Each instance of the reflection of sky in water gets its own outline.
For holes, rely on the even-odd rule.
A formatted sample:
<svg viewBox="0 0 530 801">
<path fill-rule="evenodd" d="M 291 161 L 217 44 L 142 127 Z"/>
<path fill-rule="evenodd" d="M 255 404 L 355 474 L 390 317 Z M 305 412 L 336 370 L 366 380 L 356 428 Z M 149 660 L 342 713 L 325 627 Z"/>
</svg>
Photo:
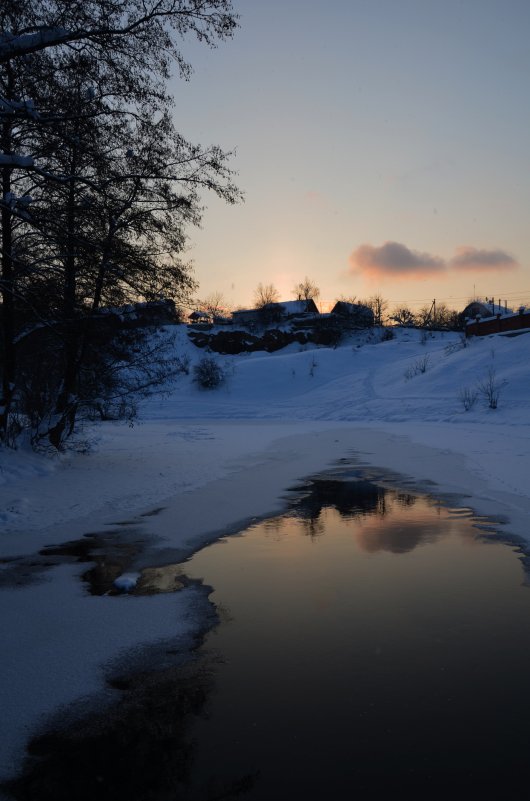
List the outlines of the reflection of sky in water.
<svg viewBox="0 0 530 801">
<path fill-rule="evenodd" d="M 465 798 L 479 786 L 485 799 L 498 782 L 509 788 L 514 777 L 512 766 L 530 744 L 520 709 L 530 710 L 530 696 L 522 695 L 530 668 L 530 592 L 521 585 L 521 566 L 511 549 L 495 541 L 481 542 L 469 513 L 446 510 L 433 499 L 383 489 L 366 483 L 332 479 L 316 483 L 294 501 L 287 515 L 258 524 L 242 535 L 202 550 L 186 566 L 186 573 L 215 587 L 213 600 L 229 611 L 230 622 L 210 634 L 206 646 L 220 652 L 221 662 L 207 722 L 199 722 L 193 731 L 198 743 L 196 776 L 236 774 L 260 770 L 260 779 L 248 798 L 257 799 L 286 798 L 320 799 L 357 791 L 365 794 L 376 786 L 383 793 L 409 788 L 412 797 L 434 798 L 437 787 L 451 798 L 456 781 Z M 509 746 L 503 736 L 511 728 Z"/>
<path fill-rule="evenodd" d="M 351 528 L 355 541 L 360 549 L 369 553 L 386 551 L 398 554 L 408 552 L 421 545 L 433 542 L 448 532 L 440 527 L 438 518 L 432 516 L 433 509 L 439 509 L 439 503 L 431 498 L 386 489 L 366 481 L 343 481 L 336 479 L 320 479 L 309 484 L 310 490 L 292 504 L 291 514 L 305 533 L 311 536 L 319 536 L 329 532 L 333 519 L 337 518 L 341 525 L 348 525 L 348 521 L 352 522 Z M 265 523 L 266 530 L 285 531 L 285 517 L 279 517 Z M 469 510 L 462 510 L 455 514 L 460 518 L 470 516 Z"/>
</svg>

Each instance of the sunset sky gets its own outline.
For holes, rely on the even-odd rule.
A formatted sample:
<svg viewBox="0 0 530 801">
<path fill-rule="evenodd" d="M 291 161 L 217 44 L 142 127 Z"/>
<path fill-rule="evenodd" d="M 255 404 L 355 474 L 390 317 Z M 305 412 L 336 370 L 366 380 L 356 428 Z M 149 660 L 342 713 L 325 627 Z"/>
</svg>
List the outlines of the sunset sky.
<svg viewBox="0 0 530 801">
<path fill-rule="evenodd" d="M 284 300 L 292 299 L 292 286 L 307 275 L 321 288 L 321 299 L 332 302 L 341 295 L 363 297 L 379 292 L 394 305 L 404 301 L 417 308 L 435 298 L 460 309 L 473 294 L 530 303 L 530 0 L 319 0 L 233 0 L 241 25 L 234 38 L 213 51 L 187 42 L 184 52 L 195 67 L 191 82 L 174 81 L 176 127 L 191 140 L 236 150 L 232 163 L 246 201 L 234 208 L 208 196 L 202 230 L 192 230 L 189 255 L 194 261 L 200 297 L 219 290 L 232 305 L 251 305 L 257 283 L 274 283 Z"/>
</svg>

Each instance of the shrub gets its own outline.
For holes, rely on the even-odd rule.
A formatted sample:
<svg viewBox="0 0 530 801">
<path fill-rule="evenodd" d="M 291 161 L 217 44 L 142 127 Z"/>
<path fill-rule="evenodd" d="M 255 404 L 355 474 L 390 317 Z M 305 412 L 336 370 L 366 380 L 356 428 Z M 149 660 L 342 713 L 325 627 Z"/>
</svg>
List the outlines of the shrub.
<svg viewBox="0 0 530 801">
<path fill-rule="evenodd" d="M 463 406 L 466 411 L 470 410 L 474 405 L 477 399 L 479 393 L 478 389 L 468 388 L 470 387 L 465 387 L 460 389 L 459 395 L 459 399 Z"/>
<path fill-rule="evenodd" d="M 413 365 L 408 367 L 404 374 L 405 378 L 407 380 L 419 374 L 425 373 L 428 368 L 430 360 L 430 356 L 428 354 L 418 359 Z"/>
<path fill-rule="evenodd" d="M 218 387 L 225 381 L 225 373 L 222 367 L 214 358 L 206 356 L 197 363 L 194 367 L 194 379 L 202 389 L 213 389 Z"/>
<path fill-rule="evenodd" d="M 478 384 L 478 392 L 484 397 L 488 404 L 489 408 L 493 409 L 497 409 L 501 389 L 505 384 L 507 382 L 502 382 L 497 379 L 495 370 L 490 368 L 486 377 L 483 381 Z"/>
</svg>

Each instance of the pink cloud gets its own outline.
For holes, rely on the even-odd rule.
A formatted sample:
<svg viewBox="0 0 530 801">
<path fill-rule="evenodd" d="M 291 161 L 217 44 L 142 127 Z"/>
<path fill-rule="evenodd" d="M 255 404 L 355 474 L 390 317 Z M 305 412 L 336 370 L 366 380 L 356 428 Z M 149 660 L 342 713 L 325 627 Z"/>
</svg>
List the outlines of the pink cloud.
<svg viewBox="0 0 530 801">
<path fill-rule="evenodd" d="M 471 246 L 462 246 L 456 249 L 456 254 L 450 263 L 450 267 L 455 270 L 464 271 L 503 271 L 515 269 L 519 266 L 515 258 L 506 252 L 500 249 L 492 250 L 478 249 Z"/>
<path fill-rule="evenodd" d="M 426 253 L 410 249 L 401 243 L 389 241 L 379 247 L 367 244 L 362 245 L 352 252 L 349 259 L 352 272 L 373 279 L 377 278 L 412 279 L 426 278 L 445 273 L 446 267 L 444 260 L 439 257 Z"/>
</svg>

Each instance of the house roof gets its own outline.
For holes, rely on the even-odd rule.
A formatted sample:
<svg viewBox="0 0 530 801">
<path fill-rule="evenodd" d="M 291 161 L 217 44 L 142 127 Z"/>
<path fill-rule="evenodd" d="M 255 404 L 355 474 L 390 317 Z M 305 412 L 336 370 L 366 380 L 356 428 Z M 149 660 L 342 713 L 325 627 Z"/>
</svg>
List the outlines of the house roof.
<svg viewBox="0 0 530 801">
<path fill-rule="evenodd" d="M 462 313 L 464 316 L 473 317 L 479 315 L 482 317 L 496 316 L 497 314 L 504 315 L 513 313 L 513 310 L 504 306 L 497 304 L 493 301 L 473 301 L 465 307 Z"/>
<path fill-rule="evenodd" d="M 307 300 L 300 300 L 286 301 L 268 305 L 268 307 L 282 307 L 286 314 L 303 314 L 309 311 L 318 311 L 316 305 L 312 299 Z"/>
<path fill-rule="evenodd" d="M 277 310 L 287 315 L 304 314 L 310 312 L 314 313 L 319 311 L 312 299 L 308 300 L 298 300 L 270 303 L 263 307 L 250 309 L 244 309 L 233 312 L 233 316 L 242 315 L 258 315 L 265 310 L 273 311 Z"/>
<path fill-rule="evenodd" d="M 353 303 L 346 301 L 337 301 L 331 312 L 334 313 L 339 312 L 343 314 L 347 314 L 357 316 L 360 314 L 365 315 L 373 315 L 373 311 L 366 305 Z"/>
</svg>

